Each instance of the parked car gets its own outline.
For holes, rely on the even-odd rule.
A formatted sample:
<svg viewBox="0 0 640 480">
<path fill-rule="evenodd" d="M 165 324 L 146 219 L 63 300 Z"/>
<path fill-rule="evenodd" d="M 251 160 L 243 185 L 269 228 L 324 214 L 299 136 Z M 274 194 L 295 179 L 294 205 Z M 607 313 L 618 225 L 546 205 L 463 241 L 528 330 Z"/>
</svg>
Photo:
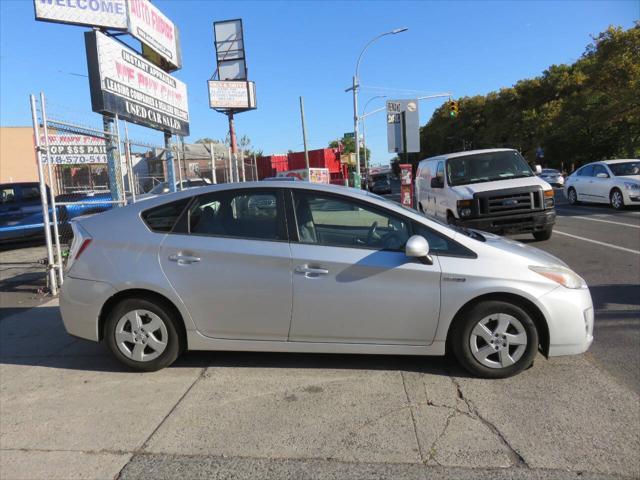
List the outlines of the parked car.
<svg viewBox="0 0 640 480">
<path fill-rule="evenodd" d="M 565 182 L 564 191 L 569 203 L 573 205 L 583 202 L 604 203 L 610 204 L 612 208 L 619 210 L 627 206 L 640 205 L 640 159 L 628 159 L 626 160 L 607 160 L 588 164 L 580 168 L 569 176 Z"/>
<path fill-rule="evenodd" d="M 371 192 L 378 194 L 392 194 L 391 184 L 388 178 L 384 178 L 375 181 L 375 182 L 371 188 Z"/>
<path fill-rule="evenodd" d="M 498 236 L 447 225 L 365 191 L 301 182 L 254 183 L 216 185 L 162 196 L 73 222 L 75 234 L 60 300 L 63 322 L 69 334 L 94 341 L 104 341 L 117 359 L 135 370 L 150 371 L 171 365 L 183 350 L 214 350 L 439 355 L 451 350 L 466 369 L 478 376 L 496 378 L 512 375 L 531 365 L 539 349 L 547 356 L 578 354 L 587 350 L 593 340 L 593 305 L 585 281 L 553 255 Z"/>
<path fill-rule="evenodd" d="M 206 178 L 190 178 L 175 182 L 177 192 L 178 191 L 210 185 L 212 182 Z M 150 198 L 158 195 L 165 194 L 170 192 L 169 183 L 165 181 L 157 184 L 150 190 L 144 194 L 138 195 L 136 196 L 136 200 L 140 200 Z"/>
<path fill-rule="evenodd" d="M 0 242 L 13 242 L 37 239 L 44 237 L 44 223 L 39 182 L 20 182 L 0 184 Z M 66 232 L 70 233 L 68 221 L 77 216 L 100 212 L 111 208 L 111 204 L 104 200 L 111 200 L 111 195 L 107 193 L 82 192 L 82 193 L 60 195 L 55 198 L 57 202 L 83 202 L 70 205 L 61 205 L 56 207 L 59 233 L 64 236 Z M 49 204 L 51 203 L 51 192 L 47 186 L 47 196 Z M 52 219 L 52 208 L 50 207 L 50 218 Z"/>
<path fill-rule="evenodd" d="M 490 149 L 453 153 L 430 158 L 420 162 L 416 173 L 415 190 L 415 204 L 420 211 L 454 225 L 459 225 L 499 234 L 518 233 L 532 233 L 537 241 L 550 239 L 555 221 L 554 194 L 552 187 L 545 181 L 535 175 L 523 157 L 514 149 Z"/>
<path fill-rule="evenodd" d="M 561 172 L 555 169 L 542 169 L 541 174 L 540 172 L 539 177 L 546 181 L 548 183 L 553 186 L 562 187 L 564 184 L 564 177 Z"/>
</svg>

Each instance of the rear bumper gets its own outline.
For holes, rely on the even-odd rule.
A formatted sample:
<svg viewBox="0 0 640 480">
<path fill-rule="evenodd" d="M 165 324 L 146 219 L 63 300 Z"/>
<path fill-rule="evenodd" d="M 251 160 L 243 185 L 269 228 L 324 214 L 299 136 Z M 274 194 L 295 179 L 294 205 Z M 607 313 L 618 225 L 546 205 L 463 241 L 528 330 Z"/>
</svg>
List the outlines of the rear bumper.
<svg viewBox="0 0 640 480">
<path fill-rule="evenodd" d="M 518 233 L 526 233 L 542 231 L 552 227 L 555 222 L 556 216 L 555 209 L 551 208 L 546 210 L 523 213 L 514 215 L 485 217 L 466 219 L 455 219 L 456 224 L 462 226 L 497 234 Z"/>
<path fill-rule="evenodd" d="M 70 335 L 98 342 L 100 336 L 98 328 L 100 310 L 107 300 L 117 292 L 109 283 L 74 278 L 67 276 L 62 287 L 60 295 L 60 311 L 65 328 Z"/>
</svg>

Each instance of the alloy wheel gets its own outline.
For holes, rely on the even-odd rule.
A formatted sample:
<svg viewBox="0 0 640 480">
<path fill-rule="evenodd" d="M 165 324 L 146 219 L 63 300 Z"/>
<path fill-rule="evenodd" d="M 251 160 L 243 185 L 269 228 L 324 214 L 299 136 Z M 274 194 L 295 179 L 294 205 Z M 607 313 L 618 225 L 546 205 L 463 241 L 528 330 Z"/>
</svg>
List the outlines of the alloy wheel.
<svg viewBox="0 0 640 480">
<path fill-rule="evenodd" d="M 516 363 L 525 354 L 528 340 L 526 330 L 520 321 L 512 315 L 501 313 L 489 315 L 481 319 L 474 327 L 469 338 L 471 353 L 478 362 L 487 367 L 496 369 L 508 367 Z"/>
<path fill-rule="evenodd" d="M 623 205 L 623 200 L 622 195 L 619 191 L 615 190 L 611 195 L 611 205 L 616 209 L 620 209 Z"/>
<path fill-rule="evenodd" d="M 116 325 L 115 334 L 116 345 L 121 353 L 128 358 L 140 362 L 147 362 L 156 359 L 163 353 L 167 346 L 168 340 L 168 334 L 166 325 L 160 317 L 149 310 L 137 309 L 129 312 L 120 318 Z"/>
<path fill-rule="evenodd" d="M 571 204 L 575 204 L 577 201 L 577 195 L 574 189 L 570 189 L 568 193 L 569 197 L 569 201 Z"/>
</svg>

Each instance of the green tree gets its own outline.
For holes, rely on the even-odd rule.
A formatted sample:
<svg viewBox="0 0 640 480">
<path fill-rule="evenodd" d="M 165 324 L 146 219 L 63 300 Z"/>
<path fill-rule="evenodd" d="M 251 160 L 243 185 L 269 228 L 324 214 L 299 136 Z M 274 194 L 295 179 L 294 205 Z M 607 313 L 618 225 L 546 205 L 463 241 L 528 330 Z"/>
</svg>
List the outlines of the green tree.
<svg viewBox="0 0 640 480">
<path fill-rule="evenodd" d="M 347 154 L 351 153 L 355 153 L 355 138 L 351 137 L 344 137 L 344 136 L 340 139 L 331 141 L 328 146 L 331 148 L 338 148 L 340 142 L 343 146 L 343 153 Z M 360 152 L 361 164 L 364 165 L 364 159 L 365 149 L 360 145 Z M 368 161 L 371 162 L 371 152 L 367 147 L 366 152 Z"/>
</svg>

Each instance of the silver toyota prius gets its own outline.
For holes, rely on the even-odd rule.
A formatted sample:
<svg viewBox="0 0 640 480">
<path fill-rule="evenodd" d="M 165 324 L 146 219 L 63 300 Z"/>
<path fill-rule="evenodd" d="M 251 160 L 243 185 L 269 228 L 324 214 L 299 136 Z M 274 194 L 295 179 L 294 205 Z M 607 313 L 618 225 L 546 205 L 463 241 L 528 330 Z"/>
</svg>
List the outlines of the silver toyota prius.
<svg viewBox="0 0 640 480">
<path fill-rule="evenodd" d="M 448 226 L 365 191 L 303 182 L 220 184 L 166 195 L 75 221 L 73 241 L 60 302 L 65 329 L 72 335 L 95 341 L 105 341 L 116 358 L 133 369 L 149 372 L 171 365 L 184 350 L 225 350 L 419 355 L 442 355 L 450 351 L 470 373 L 490 379 L 511 376 L 531 365 L 538 350 L 547 356 L 585 353 L 593 339 L 593 308 L 590 293 L 583 279 L 552 255 L 517 242 L 486 233 Z"/>
</svg>

